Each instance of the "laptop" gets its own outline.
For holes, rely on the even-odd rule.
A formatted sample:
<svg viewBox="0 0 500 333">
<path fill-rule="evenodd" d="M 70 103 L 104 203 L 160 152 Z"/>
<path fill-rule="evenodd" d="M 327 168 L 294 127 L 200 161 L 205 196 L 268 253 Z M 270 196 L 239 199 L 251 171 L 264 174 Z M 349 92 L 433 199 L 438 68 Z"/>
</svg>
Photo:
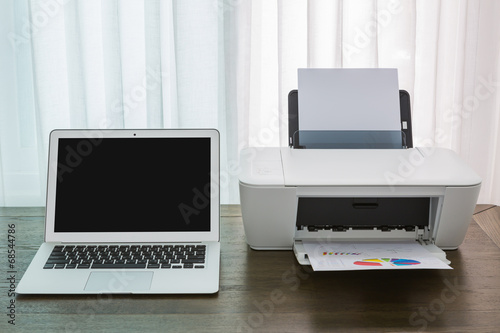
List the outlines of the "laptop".
<svg viewBox="0 0 500 333">
<path fill-rule="evenodd" d="M 220 246 L 219 221 L 219 132 L 213 129 L 150 129 L 144 130 L 55 130 L 50 134 L 47 194 L 44 241 L 15 290 L 19 294 L 191 294 L 216 293 L 219 287 Z"/>
</svg>

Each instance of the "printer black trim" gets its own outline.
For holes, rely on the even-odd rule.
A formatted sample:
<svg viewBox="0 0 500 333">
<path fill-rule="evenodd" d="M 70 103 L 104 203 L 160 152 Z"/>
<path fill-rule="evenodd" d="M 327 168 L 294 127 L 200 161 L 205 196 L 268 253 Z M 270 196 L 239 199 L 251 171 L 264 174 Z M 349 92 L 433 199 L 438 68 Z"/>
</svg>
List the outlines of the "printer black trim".
<svg viewBox="0 0 500 333">
<path fill-rule="evenodd" d="M 412 232 L 415 228 L 422 229 L 429 226 L 431 197 L 393 197 L 371 198 L 306 197 L 299 197 L 298 202 L 296 224 L 298 230 L 306 229 L 310 231 L 323 230 L 344 231 L 350 228 L 355 229 L 372 229 L 376 228 L 386 232 L 395 229 L 402 229 Z"/>
<path fill-rule="evenodd" d="M 403 145 L 409 148 L 413 148 L 412 132 L 411 109 L 411 105 L 410 96 L 408 92 L 404 90 L 399 90 L 400 111 L 401 121 L 401 130 L 405 133 Z M 299 129 L 298 99 L 298 90 L 294 89 L 289 92 L 288 97 L 288 126 L 289 146 L 296 147 L 296 142 L 293 141 L 293 136 Z"/>
</svg>

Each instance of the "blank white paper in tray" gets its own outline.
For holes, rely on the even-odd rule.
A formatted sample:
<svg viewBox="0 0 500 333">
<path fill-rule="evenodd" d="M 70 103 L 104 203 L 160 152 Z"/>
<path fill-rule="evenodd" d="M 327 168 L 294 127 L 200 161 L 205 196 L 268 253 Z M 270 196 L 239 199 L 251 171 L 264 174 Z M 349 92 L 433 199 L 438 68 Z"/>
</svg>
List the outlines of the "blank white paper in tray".
<svg viewBox="0 0 500 333">
<path fill-rule="evenodd" d="M 299 130 L 401 130 L 398 78 L 397 69 L 383 69 L 379 68 L 361 69 L 298 69 Z"/>
</svg>

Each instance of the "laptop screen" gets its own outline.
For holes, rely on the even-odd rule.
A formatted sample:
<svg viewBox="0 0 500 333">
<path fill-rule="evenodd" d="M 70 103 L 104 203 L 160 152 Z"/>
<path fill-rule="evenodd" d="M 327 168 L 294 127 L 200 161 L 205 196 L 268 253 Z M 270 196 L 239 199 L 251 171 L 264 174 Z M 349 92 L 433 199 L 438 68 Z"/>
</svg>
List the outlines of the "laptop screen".
<svg viewBox="0 0 500 333">
<path fill-rule="evenodd" d="M 189 232 L 210 231 L 210 200 L 212 190 L 211 177 L 211 137 L 115 137 L 96 138 L 59 138 L 57 149 L 57 174 L 54 219 L 54 232 L 59 233 L 150 232 Z"/>
</svg>

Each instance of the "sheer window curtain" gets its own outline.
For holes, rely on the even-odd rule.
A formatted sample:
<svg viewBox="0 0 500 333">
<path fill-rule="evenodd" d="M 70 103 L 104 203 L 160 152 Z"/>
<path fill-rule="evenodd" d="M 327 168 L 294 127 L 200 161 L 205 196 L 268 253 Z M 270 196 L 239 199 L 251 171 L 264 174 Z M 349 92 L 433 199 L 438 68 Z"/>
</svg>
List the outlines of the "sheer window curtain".
<svg viewBox="0 0 500 333">
<path fill-rule="evenodd" d="M 329 0 L 192 0 L 188 1 L 132 0 L 11 0 L 2 2 L 1 19 L 1 54 L 0 167 L 0 206 L 44 205 L 44 196 L 48 134 L 52 128 L 129 128 L 216 127 L 221 133 L 221 183 L 222 203 L 238 203 L 238 152 L 245 146 L 274 146 L 287 144 L 287 93 L 297 87 L 297 67 L 398 67 L 400 88 L 409 91 L 412 101 L 415 145 L 448 147 L 458 152 L 484 179 L 479 202 L 500 204 L 500 154 L 498 131 L 500 123 L 499 61 L 500 55 L 500 24 L 496 18 L 500 4 L 493 0 L 446 1 L 382 0 L 353 1 Z"/>
</svg>

